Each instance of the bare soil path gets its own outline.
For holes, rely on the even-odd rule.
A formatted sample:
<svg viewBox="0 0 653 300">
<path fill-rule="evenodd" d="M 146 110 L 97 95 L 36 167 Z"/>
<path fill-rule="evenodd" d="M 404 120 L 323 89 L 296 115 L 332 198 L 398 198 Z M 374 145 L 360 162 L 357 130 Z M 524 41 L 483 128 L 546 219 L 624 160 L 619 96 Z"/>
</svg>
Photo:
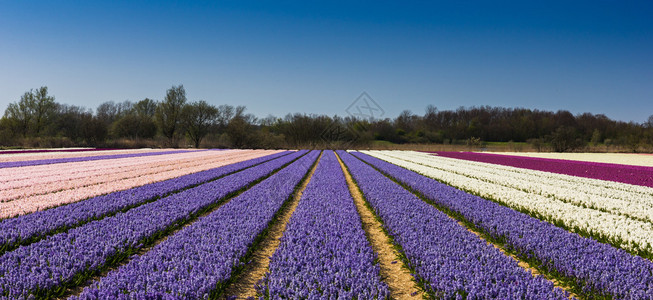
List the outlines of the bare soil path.
<svg viewBox="0 0 653 300">
<path fill-rule="evenodd" d="M 280 242 L 289 220 L 296 208 L 306 187 L 310 181 L 317 167 L 319 161 L 323 154 L 321 154 L 313 167 L 299 189 L 293 196 L 283 212 L 280 215 L 278 220 L 270 227 L 267 235 L 263 241 L 259 244 L 258 249 L 254 252 L 251 260 L 240 274 L 226 290 L 223 294 L 227 296 L 232 300 L 234 296 L 238 299 L 246 299 L 250 297 L 256 297 L 256 293 L 255 284 L 264 277 L 269 268 L 270 258 L 279 246 Z"/>
<path fill-rule="evenodd" d="M 361 192 L 354 182 L 352 177 L 339 157 L 337 157 L 343 170 L 351 193 L 363 224 L 363 228 L 374 251 L 378 257 L 381 275 L 384 281 L 390 287 L 391 298 L 396 299 L 420 299 L 424 296 L 423 292 L 418 286 L 407 267 L 405 267 L 390 239 L 383 230 L 381 224 L 375 217 L 371 210 L 366 206 L 365 201 Z"/>
<path fill-rule="evenodd" d="M 183 229 L 190 226 L 201 218 L 207 216 L 217 210 L 222 206 L 246 191 L 250 189 L 260 182 L 272 176 L 283 168 L 280 168 L 249 185 L 238 191 L 221 199 L 215 204 L 204 209 L 199 213 L 179 222 L 180 224 L 171 225 L 171 230 L 167 230 L 158 234 L 159 236 L 149 243 L 144 247 L 137 250 L 133 253 L 116 264 L 104 269 L 85 281 L 85 283 L 73 287 L 67 288 L 61 297 L 55 299 L 66 299 L 72 296 L 79 296 L 85 288 L 94 283 L 107 276 L 111 271 L 116 270 L 123 266 L 128 264 L 135 256 L 141 256 L 151 250 L 158 245 L 166 241 L 167 239 Z M 309 181 L 315 168 L 310 171 L 310 176 L 306 179 L 306 183 Z M 301 192 L 306 186 L 302 185 Z M 226 175 L 221 178 L 228 176 Z"/>
</svg>

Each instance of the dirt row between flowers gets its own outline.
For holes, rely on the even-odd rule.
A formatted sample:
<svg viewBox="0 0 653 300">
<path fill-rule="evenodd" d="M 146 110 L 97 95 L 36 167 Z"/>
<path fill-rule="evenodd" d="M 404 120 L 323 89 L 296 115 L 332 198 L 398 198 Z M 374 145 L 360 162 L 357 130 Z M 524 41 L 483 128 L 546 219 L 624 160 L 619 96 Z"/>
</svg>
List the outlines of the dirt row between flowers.
<svg viewBox="0 0 653 300">
<path fill-rule="evenodd" d="M 222 200 L 216 205 L 205 211 L 188 219 L 181 225 L 172 225 L 172 229 L 162 233 L 150 243 L 146 243 L 147 246 L 136 251 L 127 256 L 127 257 L 117 264 L 109 266 L 97 274 L 87 279 L 85 283 L 68 289 L 63 296 L 56 298 L 62 300 L 74 296 L 79 296 L 85 288 L 97 281 L 107 276 L 111 272 L 118 269 L 123 266 L 126 265 L 135 257 L 141 256 L 151 250 L 158 245 L 164 242 L 179 231 L 191 225 L 199 219 L 210 214 L 249 188 L 247 188 L 231 196 L 228 196 Z"/>
<path fill-rule="evenodd" d="M 355 204 L 360 216 L 366 236 L 378 258 L 381 276 L 384 282 L 389 286 L 391 299 L 420 299 L 424 298 L 424 294 L 415 281 L 409 270 L 403 263 L 398 252 L 393 245 L 388 235 L 384 232 L 381 224 L 366 204 L 361 191 L 356 185 L 341 159 L 338 155 L 337 158 L 344 173 L 351 194 L 354 199 Z"/>
<path fill-rule="evenodd" d="M 255 286 L 257 282 L 261 280 L 269 268 L 270 262 L 270 258 L 279 246 L 281 241 L 280 240 L 293 213 L 298 205 L 303 193 L 316 170 L 323 153 L 321 153 L 298 190 L 294 194 L 290 200 L 285 206 L 279 215 L 278 220 L 269 226 L 267 235 L 261 242 L 258 249 L 252 254 L 252 258 L 247 264 L 239 275 L 235 277 L 233 282 L 226 288 L 223 294 L 231 299 L 247 299 L 251 297 L 256 297 L 257 293 Z"/>
<path fill-rule="evenodd" d="M 425 297 L 424 293 L 400 258 L 400 254 L 393 245 L 390 238 L 384 231 L 381 224 L 367 205 L 361 192 L 340 158 L 336 156 L 344 173 L 349 189 L 361 219 L 365 233 L 378 259 L 382 279 L 389 286 L 392 299 L 416 299 Z M 320 155 L 306 177 L 289 200 L 282 208 L 276 220 L 272 221 L 264 239 L 257 245 L 248 262 L 237 274 L 221 295 L 226 296 L 230 299 L 246 299 L 257 296 L 255 285 L 263 278 L 269 267 L 270 258 L 279 246 L 281 238 L 291 217 L 299 203 L 302 195 L 313 175 L 322 156 Z M 189 226 L 199 218 L 207 215 L 254 185 L 253 184 L 233 195 L 223 198 L 220 203 L 204 212 L 193 217 L 170 231 L 165 233 L 146 247 L 137 251 L 131 255 L 142 255 L 174 234 L 185 227 Z M 521 267 L 529 270 L 533 276 L 543 276 L 557 287 L 569 292 L 568 287 L 557 281 L 539 273 L 536 269 L 506 251 L 498 245 L 490 242 L 483 234 L 475 231 L 452 216 L 447 214 L 451 218 L 486 242 L 517 261 Z M 131 258 L 127 258 L 116 265 L 112 266 L 90 279 L 84 284 L 68 290 L 64 297 L 72 295 L 79 295 L 87 285 L 105 276 L 111 271 L 130 262 Z M 577 295 L 571 294 L 570 296 L 577 297 Z M 416 195 L 423 200 L 422 196 Z"/>
<path fill-rule="evenodd" d="M 501 245 L 492 241 L 491 237 L 467 224 L 457 216 L 450 211 L 439 206 L 423 196 L 423 195 L 382 172 L 375 167 L 364 161 L 362 161 L 407 190 L 423 201 L 442 212 L 470 232 L 474 234 L 489 245 L 491 245 L 507 256 L 515 260 L 521 268 L 528 270 L 534 277 L 541 276 L 552 283 L 556 287 L 569 293 L 569 299 L 584 299 L 584 298 L 573 292 L 571 286 L 544 273 L 539 270 L 509 251 Z"/>
<path fill-rule="evenodd" d="M 220 199 L 214 204 L 192 215 L 186 219 L 176 224 L 172 225 L 162 232 L 157 233 L 154 238 L 144 243 L 144 247 L 126 255 L 120 262 L 108 265 L 94 275 L 86 279 L 84 283 L 67 288 L 65 292 L 60 296 L 55 299 L 66 299 L 72 296 L 79 296 L 85 288 L 107 276 L 111 272 L 118 269 L 123 266 L 127 265 L 133 258 L 140 257 L 178 232 L 183 229 L 190 226 L 201 218 L 207 216 L 241 194 L 252 188 L 266 179 L 271 177 L 277 173 L 303 157 L 303 155 L 285 164 L 285 165 L 271 172 L 271 173 L 256 180 L 239 190 L 227 195 Z M 318 158 L 312 171 L 311 175 L 317 165 Z M 250 168 L 257 167 L 259 164 L 249 167 Z M 244 171 L 240 170 L 231 174 Z"/>
<path fill-rule="evenodd" d="M 383 231 L 380 224 L 375 218 L 372 212 L 366 207 L 361 193 L 356 186 L 351 176 L 346 170 L 343 163 L 338 157 L 350 190 L 361 219 L 365 233 L 374 251 L 378 256 L 381 276 L 390 289 L 392 299 L 420 299 L 423 295 L 407 268 L 403 264 L 388 237 Z M 254 252 L 252 260 L 248 262 L 243 271 L 226 290 L 223 295 L 231 299 L 251 299 L 257 296 L 255 285 L 261 280 L 269 269 L 270 259 L 280 244 L 280 240 L 293 213 L 298 205 L 304 190 L 310 181 L 317 167 L 317 162 L 301 186 L 301 187 L 293 196 L 291 201 L 280 215 L 279 220 L 269 228 L 268 236 L 262 241 L 258 250 Z"/>
</svg>

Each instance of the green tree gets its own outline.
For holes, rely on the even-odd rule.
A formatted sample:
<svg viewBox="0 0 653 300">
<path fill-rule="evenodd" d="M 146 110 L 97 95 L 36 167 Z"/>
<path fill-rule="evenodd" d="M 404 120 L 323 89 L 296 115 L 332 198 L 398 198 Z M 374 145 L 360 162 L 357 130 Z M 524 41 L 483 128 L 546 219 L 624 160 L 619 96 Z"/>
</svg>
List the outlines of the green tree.
<svg viewBox="0 0 653 300">
<path fill-rule="evenodd" d="M 157 131 L 157 126 L 154 120 L 157 107 L 157 102 L 148 98 L 146 98 L 134 104 L 130 102 L 126 101 L 121 104 L 116 105 L 116 114 L 118 117 L 110 126 L 112 136 L 117 137 L 137 139 L 143 138 L 150 139 L 154 137 Z"/>
<path fill-rule="evenodd" d="M 243 148 L 247 145 L 249 136 L 248 134 L 250 130 L 251 125 L 242 117 L 238 116 L 231 119 L 227 127 L 226 132 L 234 147 L 237 148 Z"/>
<path fill-rule="evenodd" d="M 62 136 L 67 137 L 74 141 L 80 140 L 82 127 L 82 119 L 86 117 L 91 117 L 92 115 L 90 111 L 82 107 L 72 105 L 58 104 L 57 109 L 56 117 L 54 121 L 54 130 L 57 136 Z"/>
<path fill-rule="evenodd" d="M 94 117 L 90 115 L 82 115 L 80 137 L 83 138 L 86 143 L 93 146 L 101 145 L 105 140 L 107 138 L 108 132 L 107 126 L 105 122 L 97 117 Z"/>
<path fill-rule="evenodd" d="M 32 92 L 26 92 L 17 103 L 10 103 L 5 111 L 4 118 L 6 118 L 8 126 L 14 132 L 19 134 L 23 137 L 27 137 L 34 114 L 33 110 L 34 104 L 34 98 Z"/>
<path fill-rule="evenodd" d="M 142 116 L 135 113 L 129 113 L 112 124 L 111 129 L 112 135 L 119 137 L 123 137 L 135 139 L 143 138 L 148 139 L 153 138 L 156 134 L 157 127 L 153 120 L 146 116 Z"/>
<path fill-rule="evenodd" d="M 24 137 L 29 135 L 40 136 L 43 130 L 52 123 L 56 114 L 57 106 L 53 96 L 48 96 L 48 87 L 44 86 L 36 90 L 31 90 L 25 93 L 17 103 L 11 103 L 6 110 L 4 115 L 9 121 L 10 127 Z"/>
<path fill-rule="evenodd" d="M 591 142 L 594 146 L 598 145 L 601 141 L 602 140 L 601 133 L 599 130 L 600 129 L 594 129 L 594 130 L 591 137 Z"/>
<path fill-rule="evenodd" d="M 582 146 L 582 141 L 578 137 L 577 131 L 572 127 L 561 126 L 557 128 L 555 132 L 552 133 L 551 138 L 551 145 L 556 152 L 565 152 L 574 150 Z"/>
<path fill-rule="evenodd" d="M 182 112 L 184 125 L 188 139 L 194 144 L 195 148 L 199 148 L 201 141 L 209 132 L 211 128 L 215 126 L 219 115 L 219 111 L 216 107 L 209 104 L 206 101 L 202 100 L 200 101 L 191 103 L 185 106 L 184 107 Z"/>
<path fill-rule="evenodd" d="M 156 111 L 156 121 L 162 134 L 167 138 L 170 146 L 175 146 L 175 141 L 178 134 L 181 121 L 181 116 L 182 110 L 187 101 L 186 94 L 183 84 L 178 86 L 173 86 L 167 90 L 165 100 L 158 105 Z"/>
<path fill-rule="evenodd" d="M 154 118 L 156 111 L 157 106 L 157 102 L 154 100 L 147 98 L 144 99 L 140 101 L 139 101 L 135 104 L 134 104 L 132 108 L 133 112 L 140 116 L 145 117 Z"/>
<path fill-rule="evenodd" d="M 254 128 L 253 124 L 256 123 L 256 118 L 251 114 L 245 114 L 246 106 L 237 106 L 234 111 L 233 117 L 230 119 L 226 129 L 226 133 L 235 148 L 244 148 L 250 146 Z"/>
<path fill-rule="evenodd" d="M 47 127 L 51 123 L 57 107 L 53 96 L 48 96 L 48 90 L 47 86 L 44 86 L 33 92 L 33 116 L 34 132 L 36 136 L 40 136 L 43 129 Z"/>
<path fill-rule="evenodd" d="M 536 149 L 537 152 L 541 152 L 544 147 L 544 140 L 541 138 L 531 138 L 527 140 L 527 143 L 531 145 L 532 147 Z"/>
</svg>

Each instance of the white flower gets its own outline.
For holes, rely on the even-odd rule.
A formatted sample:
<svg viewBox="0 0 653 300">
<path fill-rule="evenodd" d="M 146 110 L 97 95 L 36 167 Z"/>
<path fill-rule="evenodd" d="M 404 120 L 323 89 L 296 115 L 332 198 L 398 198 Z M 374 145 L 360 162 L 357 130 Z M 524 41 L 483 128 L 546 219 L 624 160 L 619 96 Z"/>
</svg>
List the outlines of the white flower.
<svg viewBox="0 0 653 300">
<path fill-rule="evenodd" d="M 499 165 L 434 156 L 430 154 L 410 151 L 362 151 L 365 153 L 406 168 L 485 198 L 491 199 L 514 209 L 525 211 L 534 216 L 541 216 L 544 220 L 552 223 L 561 222 L 566 228 L 578 228 L 597 238 L 605 238 L 624 249 L 638 251 L 652 251 L 653 237 L 653 188 L 620 183 L 517 168 Z"/>
</svg>

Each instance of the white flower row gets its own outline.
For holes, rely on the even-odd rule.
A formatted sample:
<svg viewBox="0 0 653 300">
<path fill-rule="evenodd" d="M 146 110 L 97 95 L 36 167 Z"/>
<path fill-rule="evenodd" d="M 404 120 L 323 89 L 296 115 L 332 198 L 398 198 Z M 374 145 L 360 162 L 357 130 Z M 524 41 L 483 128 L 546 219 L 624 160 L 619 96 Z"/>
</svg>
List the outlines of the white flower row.
<svg viewBox="0 0 653 300">
<path fill-rule="evenodd" d="M 653 188 L 637 185 L 603 180 L 542 171 L 521 168 L 496 164 L 471 161 L 442 157 L 437 157 L 433 155 L 421 152 L 405 151 L 402 157 L 412 156 L 426 159 L 430 159 L 434 162 L 441 163 L 444 161 L 454 163 L 458 166 L 463 165 L 467 168 L 473 168 L 478 167 L 488 171 L 508 172 L 527 175 L 527 179 L 533 178 L 530 176 L 537 176 L 537 178 L 546 178 L 546 182 L 559 186 L 566 186 L 589 194 L 611 198 L 620 199 L 639 202 L 653 205 L 650 200 L 653 195 Z"/>
<path fill-rule="evenodd" d="M 619 215 L 623 215 L 643 221 L 653 222 L 653 189 L 639 186 L 600 180 L 593 180 L 593 185 L 586 185 L 587 180 L 573 180 L 580 178 L 572 176 L 558 174 L 470 161 L 439 157 L 423 153 L 411 152 L 399 158 L 414 158 L 410 161 L 419 163 L 423 160 L 428 161 L 427 165 L 446 171 L 450 171 L 462 175 L 540 195 L 553 198 L 579 206 L 590 208 Z M 639 187 L 639 191 L 628 191 L 628 188 Z"/>
<path fill-rule="evenodd" d="M 420 153 L 408 152 L 400 157 L 404 159 L 411 158 L 428 161 L 429 166 L 488 181 L 509 177 L 510 180 L 493 181 L 496 183 L 549 197 L 555 197 L 563 201 L 619 214 L 626 214 L 633 217 L 649 221 L 653 220 L 653 188 L 614 182 L 566 175 L 485 163 L 441 157 Z M 622 205 L 633 205 L 630 214 L 622 209 Z"/>
<path fill-rule="evenodd" d="M 488 153 L 526 157 L 543 158 L 569 160 L 591 162 L 606 163 L 653 167 L 653 155 L 647 154 L 623 153 L 557 153 L 535 152 L 483 152 Z"/>
<path fill-rule="evenodd" d="M 414 162 L 428 161 L 427 165 L 446 171 L 521 190 L 527 192 L 557 199 L 575 205 L 626 216 L 643 221 L 653 222 L 653 194 L 633 192 L 625 190 L 636 186 L 608 181 L 594 180 L 593 185 L 588 185 L 572 179 L 576 177 L 551 173 L 511 167 L 500 167 L 496 165 L 434 156 L 422 153 L 414 154 L 409 154 L 397 158 L 410 159 Z M 653 192 L 653 188 L 643 187 L 643 191 Z"/>
<path fill-rule="evenodd" d="M 624 249 L 635 251 L 653 252 L 653 223 L 638 220 L 623 214 L 618 214 L 581 206 L 561 200 L 571 198 L 578 200 L 594 198 L 583 192 L 576 191 L 576 195 L 572 195 L 572 191 L 552 188 L 547 193 L 554 194 L 564 191 L 565 195 L 547 196 L 528 191 L 528 186 L 523 189 L 512 187 L 518 184 L 508 171 L 485 174 L 481 171 L 470 167 L 469 162 L 460 160 L 442 158 L 420 153 L 403 151 L 362 151 L 368 154 L 417 172 L 450 185 L 473 193 L 485 198 L 492 199 L 514 209 L 525 211 L 534 216 L 555 224 L 561 224 L 574 231 L 582 230 L 597 238 L 604 238 Z M 541 182 L 546 186 L 547 177 L 533 176 L 530 181 L 534 183 Z M 604 206 L 614 208 L 614 204 Z M 619 199 L 622 204 L 627 202 Z M 518 182 L 524 183 L 525 179 Z M 629 208 L 624 210 L 630 212 Z"/>
</svg>

